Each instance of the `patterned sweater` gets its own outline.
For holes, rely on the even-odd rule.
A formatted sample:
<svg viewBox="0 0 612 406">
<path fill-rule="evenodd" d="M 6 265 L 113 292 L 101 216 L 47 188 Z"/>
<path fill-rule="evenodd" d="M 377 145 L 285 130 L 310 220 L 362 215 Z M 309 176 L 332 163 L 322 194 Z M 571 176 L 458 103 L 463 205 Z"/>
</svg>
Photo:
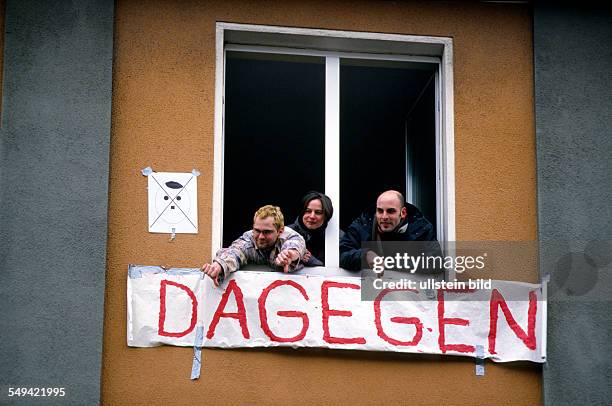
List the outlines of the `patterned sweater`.
<svg viewBox="0 0 612 406">
<path fill-rule="evenodd" d="M 225 276 L 239 269 L 246 264 L 254 264 L 267 265 L 273 269 L 281 269 L 274 264 L 274 261 L 280 252 L 287 249 L 295 249 L 299 254 L 299 259 L 290 264 L 289 271 L 294 271 L 303 267 L 301 259 L 305 253 L 306 248 L 304 239 L 300 234 L 289 228 L 285 227 L 284 231 L 278 237 L 274 246 L 268 249 L 258 249 L 256 245 L 252 230 L 246 232 L 232 243 L 229 248 L 221 248 L 216 254 L 214 261 L 220 264 L 223 270 Z"/>
</svg>

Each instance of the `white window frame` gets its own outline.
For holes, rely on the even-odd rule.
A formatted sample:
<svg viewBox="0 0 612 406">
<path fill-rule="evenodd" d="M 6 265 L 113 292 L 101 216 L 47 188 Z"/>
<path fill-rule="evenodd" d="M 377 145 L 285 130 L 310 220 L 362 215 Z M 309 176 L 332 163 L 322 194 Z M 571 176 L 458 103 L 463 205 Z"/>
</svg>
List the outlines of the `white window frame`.
<svg viewBox="0 0 612 406">
<path fill-rule="evenodd" d="M 453 48 L 452 38 L 297 28 L 217 22 L 216 27 L 216 56 L 215 89 L 213 199 L 211 246 L 213 258 L 222 243 L 223 217 L 224 135 L 225 51 L 235 51 L 320 56 L 325 57 L 326 65 L 325 152 L 325 192 L 332 200 L 336 216 L 331 219 L 326 232 L 326 268 L 339 268 L 339 253 L 338 249 L 340 172 L 339 163 L 340 143 L 339 112 L 339 58 L 372 59 L 438 63 L 435 80 L 436 90 L 436 175 L 437 235 L 444 249 L 448 249 L 446 242 L 455 240 L 454 110 L 453 97 Z M 454 279 L 454 274 L 450 273 L 447 278 Z"/>
</svg>

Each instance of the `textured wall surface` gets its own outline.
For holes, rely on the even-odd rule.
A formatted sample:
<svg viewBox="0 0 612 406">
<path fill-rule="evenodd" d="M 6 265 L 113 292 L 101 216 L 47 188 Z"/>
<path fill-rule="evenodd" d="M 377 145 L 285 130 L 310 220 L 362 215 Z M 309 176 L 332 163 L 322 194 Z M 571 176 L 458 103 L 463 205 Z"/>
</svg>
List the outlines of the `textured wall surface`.
<svg viewBox="0 0 612 406">
<path fill-rule="evenodd" d="M 111 99 L 113 0 L 57 1 L 8 0 L 6 9 L 2 127 L 0 146 L 0 326 L 1 335 L 0 366 L 1 403 L 6 402 L 7 387 L 65 387 L 65 398 L 43 398 L 15 401 L 15 404 L 94 404 L 99 403 L 107 227 L 108 178 Z"/>
<path fill-rule="evenodd" d="M 612 268 L 610 264 L 612 253 L 612 133 L 609 126 L 612 121 L 612 86 L 610 79 L 612 68 L 612 12 L 608 9 L 589 7 L 554 7 L 537 6 L 534 15 L 534 37 L 539 208 L 539 233 L 542 270 L 552 275 L 548 331 L 548 363 L 544 370 L 544 400 L 547 405 L 580 404 L 609 404 L 612 393 L 612 312 Z"/>
<path fill-rule="evenodd" d="M 215 72 L 215 21 L 453 37 L 454 61 L 457 238 L 463 240 L 533 240 L 537 239 L 535 141 L 533 90 L 532 17 L 528 5 L 483 3 L 383 1 L 289 1 L 280 3 L 253 1 L 183 2 L 119 0 L 116 5 L 109 215 L 109 232 L 102 391 L 102 404 L 290 404 L 370 404 L 377 402 L 427 404 L 539 404 L 541 400 L 541 369 L 539 365 L 518 363 L 496 364 L 487 361 L 486 376 L 475 377 L 473 360 L 464 358 L 321 350 L 203 349 L 202 377 L 197 381 L 189 381 L 193 350 L 189 348 L 163 347 L 143 349 L 126 347 L 126 275 L 128 263 L 194 267 L 210 260 Z M 190 171 L 195 167 L 203 173 L 198 179 L 199 235 L 180 235 L 170 244 L 168 235 L 147 233 L 147 180 L 139 172 L 148 165 L 159 171 Z M 538 281 L 534 270 L 517 274 L 510 268 L 493 276 L 500 279 Z"/>
</svg>

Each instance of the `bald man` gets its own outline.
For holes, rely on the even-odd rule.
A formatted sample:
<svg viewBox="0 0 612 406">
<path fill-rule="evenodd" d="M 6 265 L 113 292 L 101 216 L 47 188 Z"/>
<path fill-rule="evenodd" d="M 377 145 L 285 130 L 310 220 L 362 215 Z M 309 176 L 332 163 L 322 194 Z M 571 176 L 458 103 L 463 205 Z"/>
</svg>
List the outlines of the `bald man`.
<svg viewBox="0 0 612 406">
<path fill-rule="evenodd" d="M 436 241 L 435 235 L 432 224 L 424 217 L 418 208 L 405 202 L 403 195 L 399 191 L 389 190 L 382 193 L 377 200 L 375 213 L 365 213 L 353 221 L 340 241 L 340 267 L 350 270 L 360 270 L 365 262 L 372 268 L 376 256 L 383 255 L 384 250 L 380 248 L 378 253 L 372 250 L 362 249 L 362 243 L 369 241 L 383 242 L 388 241 Z M 436 242 L 433 247 L 434 255 L 440 255 L 439 246 Z"/>
</svg>

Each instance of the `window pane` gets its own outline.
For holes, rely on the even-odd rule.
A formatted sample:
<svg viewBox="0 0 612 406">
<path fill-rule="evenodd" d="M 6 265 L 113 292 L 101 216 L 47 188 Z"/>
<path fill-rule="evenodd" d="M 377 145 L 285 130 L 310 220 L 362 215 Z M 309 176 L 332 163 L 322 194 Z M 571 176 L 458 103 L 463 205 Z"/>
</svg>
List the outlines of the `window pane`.
<svg viewBox="0 0 612 406">
<path fill-rule="evenodd" d="M 397 189 L 408 197 L 408 201 L 416 205 L 436 228 L 435 133 L 435 87 L 433 77 L 437 65 L 424 63 L 347 59 L 341 59 L 340 82 L 340 149 L 341 153 L 340 174 L 341 228 L 346 229 L 354 219 L 365 210 L 373 210 L 377 195 L 388 189 Z M 407 179 L 412 186 L 406 191 Z"/>
<path fill-rule="evenodd" d="M 290 224 L 298 214 L 300 198 L 309 190 L 324 190 L 324 165 L 325 69 L 324 58 L 273 54 L 264 54 L 241 52 L 226 52 L 225 100 L 224 187 L 223 245 L 227 246 L 252 225 L 252 216 L 256 209 L 265 204 L 273 204 L 281 207 L 285 216 L 285 223 Z"/>
</svg>

